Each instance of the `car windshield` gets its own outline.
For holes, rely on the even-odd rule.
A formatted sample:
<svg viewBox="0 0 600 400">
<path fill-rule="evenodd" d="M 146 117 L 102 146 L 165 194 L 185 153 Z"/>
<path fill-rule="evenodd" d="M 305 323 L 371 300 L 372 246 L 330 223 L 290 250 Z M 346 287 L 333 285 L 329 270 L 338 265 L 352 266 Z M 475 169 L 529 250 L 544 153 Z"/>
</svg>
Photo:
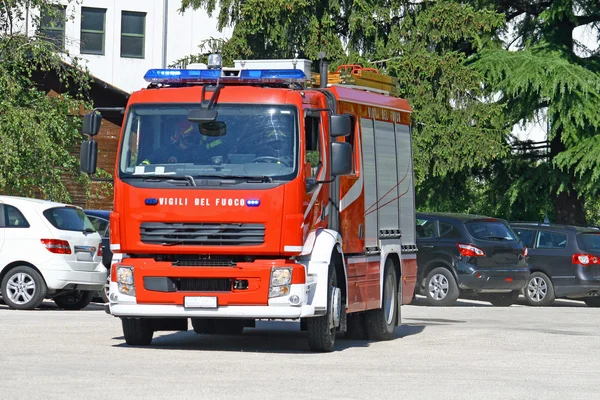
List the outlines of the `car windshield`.
<svg viewBox="0 0 600 400">
<path fill-rule="evenodd" d="M 129 110 L 121 148 L 119 168 L 122 177 L 142 177 L 147 176 L 178 179 L 190 177 L 194 179 L 204 177 L 265 178 L 262 182 L 269 182 L 274 179 L 291 180 L 298 172 L 298 129 L 296 108 L 287 106 L 217 104 L 214 108 L 218 115 L 215 123 L 204 124 L 192 123 L 187 119 L 189 110 L 200 109 L 198 104 L 155 105 L 134 105 Z"/>
<path fill-rule="evenodd" d="M 600 233 L 588 233 L 584 234 L 578 234 L 577 239 L 579 246 L 583 251 L 590 252 L 600 252 Z"/>
<path fill-rule="evenodd" d="M 43 214 L 54 227 L 60 230 L 86 232 L 96 232 L 94 226 L 82 210 L 71 207 L 60 207 L 58 208 L 53 208 L 45 210 Z"/>
<path fill-rule="evenodd" d="M 503 221 L 474 221 L 465 223 L 466 228 L 473 238 L 483 240 L 515 241 L 516 241 L 516 235 Z"/>
</svg>

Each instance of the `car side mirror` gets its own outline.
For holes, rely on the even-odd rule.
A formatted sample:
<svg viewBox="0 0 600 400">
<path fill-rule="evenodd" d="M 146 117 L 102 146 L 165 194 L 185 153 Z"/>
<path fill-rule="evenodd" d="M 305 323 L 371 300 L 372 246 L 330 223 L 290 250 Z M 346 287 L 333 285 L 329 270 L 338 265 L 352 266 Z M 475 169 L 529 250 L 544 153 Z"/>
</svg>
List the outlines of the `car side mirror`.
<svg viewBox="0 0 600 400">
<path fill-rule="evenodd" d="M 98 142 L 91 140 L 87 140 L 82 143 L 80 151 L 80 171 L 89 175 L 95 174 L 97 165 Z"/>
<path fill-rule="evenodd" d="M 352 145 L 348 143 L 342 142 L 331 142 L 331 149 L 332 158 L 331 175 L 334 176 L 340 176 L 352 174 L 353 170 L 352 155 Z"/>
<path fill-rule="evenodd" d="M 330 136 L 333 137 L 347 136 L 351 134 L 352 130 L 352 121 L 350 115 L 332 115 L 330 121 L 331 126 L 330 127 Z"/>
<path fill-rule="evenodd" d="M 86 135 L 92 136 L 96 136 L 100 129 L 102 118 L 101 114 L 96 112 L 92 112 L 84 115 L 83 122 L 82 133 Z"/>
</svg>

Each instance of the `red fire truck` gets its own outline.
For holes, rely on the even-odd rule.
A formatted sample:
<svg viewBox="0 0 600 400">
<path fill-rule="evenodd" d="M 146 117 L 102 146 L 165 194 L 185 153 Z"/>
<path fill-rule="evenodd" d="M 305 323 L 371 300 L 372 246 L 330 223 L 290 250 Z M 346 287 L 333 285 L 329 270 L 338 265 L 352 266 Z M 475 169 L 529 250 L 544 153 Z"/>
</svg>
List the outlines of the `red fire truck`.
<svg viewBox="0 0 600 400">
<path fill-rule="evenodd" d="M 114 210 L 110 218 L 113 261 L 107 312 L 121 319 L 126 344 L 149 345 L 156 331 L 188 330 L 188 319 L 196 333 L 240 334 L 245 327 L 254 327 L 256 319 L 299 320 L 312 351 L 333 351 L 336 331 L 344 331 L 349 337 L 388 341 L 401 320 L 400 306 L 412 300 L 416 278 L 415 214 L 410 122 L 411 109 L 407 101 L 365 86 L 328 83 L 327 73 L 322 73 L 320 87 L 311 87 L 304 72 L 298 69 L 233 69 L 212 65 L 207 68 L 150 70 L 145 77 L 150 86 L 132 94 L 126 108 L 114 176 Z M 81 147 L 82 172 L 95 174 L 98 143 L 92 139 L 99 129 L 101 115 L 96 111 L 84 117 L 84 133 L 89 136 Z"/>
</svg>

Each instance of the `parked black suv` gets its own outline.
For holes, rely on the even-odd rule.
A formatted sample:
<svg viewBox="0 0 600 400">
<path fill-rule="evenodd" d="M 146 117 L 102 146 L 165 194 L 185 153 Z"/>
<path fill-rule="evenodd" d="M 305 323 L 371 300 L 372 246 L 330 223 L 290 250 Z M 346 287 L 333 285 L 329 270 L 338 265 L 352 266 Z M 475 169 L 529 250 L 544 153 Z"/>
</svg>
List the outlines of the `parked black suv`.
<svg viewBox="0 0 600 400">
<path fill-rule="evenodd" d="M 516 301 L 521 291 L 526 285 L 530 274 L 527 265 L 527 250 L 506 221 L 494 218 L 464 214 L 436 213 L 417 213 L 416 221 L 417 245 L 417 286 L 426 297 L 431 305 L 453 305 L 459 296 L 471 297 L 475 296 L 498 306 L 510 306 Z"/>
<path fill-rule="evenodd" d="M 550 305 L 558 297 L 566 298 L 581 299 L 589 306 L 600 307 L 600 230 L 593 228 L 588 228 L 565 225 L 541 223 L 524 223 L 514 222 L 510 224 L 529 250 L 529 265 L 532 273 L 524 292 L 525 297 L 530 305 L 539 306 Z"/>
</svg>

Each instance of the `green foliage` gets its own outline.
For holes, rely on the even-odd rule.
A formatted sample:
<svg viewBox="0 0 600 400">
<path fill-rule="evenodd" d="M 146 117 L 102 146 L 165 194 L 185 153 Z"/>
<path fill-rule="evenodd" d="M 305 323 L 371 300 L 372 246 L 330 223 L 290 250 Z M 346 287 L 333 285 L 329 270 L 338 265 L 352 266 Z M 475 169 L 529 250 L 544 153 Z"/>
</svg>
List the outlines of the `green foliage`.
<svg viewBox="0 0 600 400">
<path fill-rule="evenodd" d="M 55 45 L 38 37 L 29 37 L 13 29 L 22 20 L 26 1 L 2 1 L 0 8 L 0 28 L 2 32 L 0 39 L 0 192 L 13 195 L 49 198 L 60 201 L 71 201 L 65 185 L 65 177 L 80 177 L 77 157 L 72 155 L 80 141 L 81 110 L 90 107 L 84 99 L 88 83 L 87 75 L 76 68 L 65 63 L 62 58 L 69 59 L 68 55 L 60 54 Z M 37 88 L 35 79 L 56 76 L 59 81 L 70 93 L 57 96 L 49 96 Z M 39 0 L 30 0 L 30 8 L 47 8 L 51 2 Z M 71 60 L 75 66 L 78 60 Z"/>
</svg>

